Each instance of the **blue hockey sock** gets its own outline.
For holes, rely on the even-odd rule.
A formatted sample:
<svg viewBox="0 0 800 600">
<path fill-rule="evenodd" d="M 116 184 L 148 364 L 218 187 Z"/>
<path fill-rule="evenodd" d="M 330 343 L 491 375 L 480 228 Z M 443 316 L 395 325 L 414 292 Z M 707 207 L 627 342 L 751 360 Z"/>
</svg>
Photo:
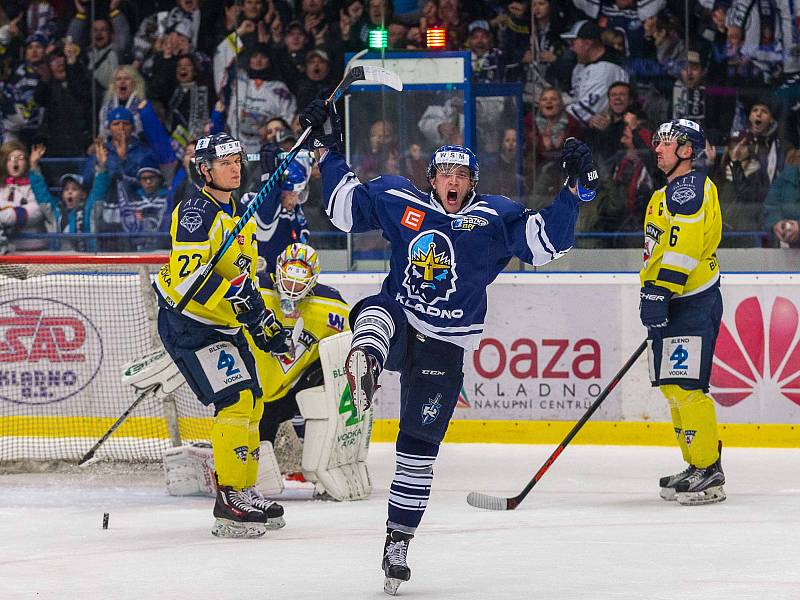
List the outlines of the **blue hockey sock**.
<svg viewBox="0 0 800 600">
<path fill-rule="evenodd" d="M 433 475 L 433 465 L 439 450 L 439 445 L 406 435 L 401 431 L 398 436 L 396 444 L 396 470 L 389 492 L 387 528 L 400 530 L 413 535 L 421 520 L 428 502 Z"/>
</svg>

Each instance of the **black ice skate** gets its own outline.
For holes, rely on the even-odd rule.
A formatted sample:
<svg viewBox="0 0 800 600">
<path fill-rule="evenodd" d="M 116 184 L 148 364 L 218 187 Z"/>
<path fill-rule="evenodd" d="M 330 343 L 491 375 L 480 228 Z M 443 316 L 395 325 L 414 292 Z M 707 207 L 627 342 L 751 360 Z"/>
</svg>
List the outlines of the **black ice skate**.
<svg viewBox="0 0 800 600">
<path fill-rule="evenodd" d="M 677 484 L 681 481 L 686 478 L 697 468 L 690 464 L 684 471 L 676 474 L 660 478 L 659 483 L 661 489 L 660 492 L 660 497 L 665 500 L 670 501 L 676 500 L 676 493 L 675 489 Z"/>
<path fill-rule="evenodd" d="M 376 374 L 377 366 L 374 361 L 363 348 L 356 346 L 350 350 L 345 363 L 345 371 L 349 383 L 353 401 L 359 414 L 363 414 L 371 406 L 374 393 L 379 387 L 376 382 L 377 378 Z"/>
<path fill-rule="evenodd" d="M 699 505 L 725 501 L 726 497 L 723 487 L 725 478 L 721 465 L 721 454 L 717 461 L 708 467 L 704 468 L 696 468 L 684 479 L 677 484 L 675 489 L 677 503 L 684 505 Z"/>
<path fill-rule="evenodd" d="M 253 486 L 244 490 L 244 493 L 249 494 L 251 505 L 265 514 L 266 518 L 265 527 L 269 530 L 276 530 L 285 526 L 284 511 L 283 506 L 273 501 L 265 498 L 255 486 Z"/>
<path fill-rule="evenodd" d="M 263 536 L 266 532 L 265 524 L 267 517 L 262 511 L 252 506 L 249 493 L 245 491 L 237 491 L 227 486 L 220 486 L 217 491 L 216 500 L 213 512 L 216 520 L 211 533 L 217 537 L 236 538 L 251 538 Z"/>
<path fill-rule="evenodd" d="M 411 571 L 406 561 L 408 548 L 410 540 L 413 539 L 413 534 L 406 533 L 399 530 L 391 530 L 387 535 L 384 550 L 382 565 L 385 575 L 384 590 L 386 594 L 395 595 L 400 584 L 409 580 L 411 576 Z"/>
</svg>

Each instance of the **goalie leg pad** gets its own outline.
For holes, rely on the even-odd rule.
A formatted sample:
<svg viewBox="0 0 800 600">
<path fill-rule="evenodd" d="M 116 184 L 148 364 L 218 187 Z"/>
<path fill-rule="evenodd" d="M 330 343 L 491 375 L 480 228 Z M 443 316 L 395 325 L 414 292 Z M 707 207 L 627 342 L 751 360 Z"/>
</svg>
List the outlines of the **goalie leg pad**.
<svg viewBox="0 0 800 600">
<path fill-rule="evenodd" d="M 213 452 L 209 444 L 196 444 L 167 449 L 164 454 L 164 467 L 168 494 L 175 496 L 199 495 L 215 497 L 216 493 L 216 485 L 214 471 Z"/>
<path fill-rule="evenodd" d="M 284 489 L 284 483 L 275 453 L 272 444 L 267 441 L 262 441 L 260 447 L 260 457 L 258 467 L 258 477 L 256 486 L 263 496 L 276 496 L 281 494 Z"/>
<path fill-rule="evenodd" d="M 369 497 L 372 487 L 366 462 L 373 415 L 372 408 L 360 416 L 354 405 L 345 378 L 342 374 L 342 366 L 350 349 L 352 334 L 346 332 L 321 340 L 319 347 L 325 385 L 302 391 L 297 394 L 297 403 L 306 422 L 302 464 L 304 475 L 308 481 L 316 482 L 318 490 L 337 500 L 356 500 Z"/>
</svg>

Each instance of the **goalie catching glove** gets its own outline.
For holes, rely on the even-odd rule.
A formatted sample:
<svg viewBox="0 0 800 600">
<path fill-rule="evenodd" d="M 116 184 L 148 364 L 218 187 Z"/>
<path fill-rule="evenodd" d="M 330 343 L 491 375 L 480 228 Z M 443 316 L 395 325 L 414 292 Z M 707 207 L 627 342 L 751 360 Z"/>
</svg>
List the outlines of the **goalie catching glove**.
<svg viewBox="0 0 800 600">
<path fill-rule="evenodd" d="M 561 159 L 562 167 L 567 175 L 564 185 L 569 188 L 577 187 L 576 194 L 580 200 L 587 202 L 593 200 L 596 195 L 596 189 L 599 183 L 598 173 L 593 163 L 591 150 L 587 145 L 576 138 L 570 137 L 565 142 L 562 150 Z"/>
<path fill-rule="evenodd" d="M 335 107 L 335 103 L 327 103 L 322 99 L 316 99 L 300 113 L 299 122 L 304 129 L 309 127 L 313 128 L 310 135 L 309 149 L 314 150 L 322 148 L 328 148 L 341 151 L 343 145 L 342 120 Z"/>
</svg>

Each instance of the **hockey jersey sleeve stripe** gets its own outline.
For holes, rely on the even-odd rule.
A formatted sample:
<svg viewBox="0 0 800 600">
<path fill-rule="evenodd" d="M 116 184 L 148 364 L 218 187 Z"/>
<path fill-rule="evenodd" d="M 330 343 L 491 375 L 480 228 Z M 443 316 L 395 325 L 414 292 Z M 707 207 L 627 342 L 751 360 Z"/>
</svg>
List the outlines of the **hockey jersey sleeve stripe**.
<svg viewBox="0 0 800 600">
<path fill-rule="evenodd" d="M 386 192 L 387 193 L 422 206 L 426 208 L 438 208 L 420 200 L 418 198 L 407 192 L 402 190 L 392 189 L 387 189 Z"/>
<path fill-rule="evenodd" d="M 464 213 L 467 213 L 475 211 L 483 212 L 496 216 L 499 214 L 493 209 L 485 207 L 479 206 L 477 206 L 464 211 Z"/>
<path fill-rule="evenodd" d="M 699 263 L 699 261 L 689 256 L 675 252 L 665 252 L 662 259 L 662 264 L 674 266 L 687 271 L 691 271 L 695 269 Z"/>
<path fill-rule="evenodd" d="M 326 208 L 326 213 L 334 225 L 341 230 L 349 233 L 353 227 L 353 195 L 355 190 L 361 183 L 358 179 L 351 171 L 344 175 L 331 194 L 329 204 Z"/>
<path fill-rule="evenodd" d="M 704 213 L 703 212 L 691 216 L 675 215 L 672 220 L 673 222 L 690 223 L 694 223 L 702 221 L 704 218 Z"/>
<path fill-rule="evenodd" d="M 657 282 L 663 282 L 675 285 L 676 286 L 684 286 L 688 279 L 688 274 L 679 272 L 674 270 L 662 267 L 659 271 L 657 278 Z"/>
<path fill-rule="evenodd" d="M 219 302 L 224 296 L 230 286 L 228 282 L 222 278 L 219 274 L 212 272 L 208 279 L 193 297 L 193 301 L 202 304 L 206 307 L 213 310 Z M 202 269 L 202 265 L 179 283 L 175 288 L 180 294 L 185 294 L 191 286 L 195 279 L 200 276 Z"/>
<path fill-rule="evenodd" d="M 200 244 L 191 244 L 183 242 L 179 242 L 175 241 L 173 244 L 173 249 L 181 251 L 190 250 L 208 251 L 210 246 L 209 242 L 204 243 Z"/>
<path fill-rule="evenodd" d="M 550 244 L 544 231 L 544 221 L 539 214 L 534 214 L 528 220 L 526 227 L 526 237 L 528 245 L 533 254 L 533 264 L 538 266 L 545 264 L 556 258 L 556 253 Z M 542 254 L 547 254 L 546 260 L 542 260 Z"/>
</svg>

